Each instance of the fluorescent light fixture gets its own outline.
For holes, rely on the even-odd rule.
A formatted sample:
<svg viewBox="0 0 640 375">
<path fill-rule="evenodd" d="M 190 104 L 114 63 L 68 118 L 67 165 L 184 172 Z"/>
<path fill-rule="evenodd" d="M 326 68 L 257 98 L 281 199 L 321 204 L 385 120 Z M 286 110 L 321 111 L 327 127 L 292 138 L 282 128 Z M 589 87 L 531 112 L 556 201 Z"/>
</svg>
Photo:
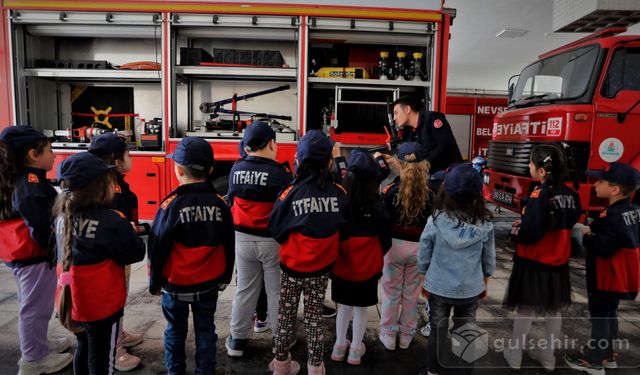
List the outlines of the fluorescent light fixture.
<svg viewBox="0 0 640 375">
<path fill-rule="evenodd" d="M 508 29 L 504 29 L 497 34 L 496 33 L 496 37 L 503 38 L 518 38 L 524 36 L 527 32 L 528 34 L 528 30 L 522 29 L 518 29 L 506 28 Z"/>
</svg>

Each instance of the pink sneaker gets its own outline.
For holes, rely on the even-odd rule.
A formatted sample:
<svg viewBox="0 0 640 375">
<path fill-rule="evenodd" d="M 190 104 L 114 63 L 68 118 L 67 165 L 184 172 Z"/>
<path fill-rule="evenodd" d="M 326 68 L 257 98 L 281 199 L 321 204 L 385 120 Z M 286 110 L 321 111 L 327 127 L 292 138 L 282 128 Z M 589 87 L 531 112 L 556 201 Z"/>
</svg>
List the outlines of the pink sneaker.
<svg viewBox="0 0 640 375">
<path fill-rule="evenodd" d="M 125 348 L 129 348 L 135 346 L 139 344 L 143 341 L 143 334 L 139 333 L 131 333 L 124 331 L 123 330 L 122 335 L 120 342 L 120 345 L 124 347 Z"/>
<path fill-rule="evenodd" d="M 348 347 L 349 349 L 350 343 L 348 339 L 345 344 L 341 345 L 340 345 L 336 342 L 333 347 L 332 353 L 330 358 L 334 361 L 339 362 L 343 361 L 347 353 L 346 354 Z"/>
<path fill-rule="evenodd" d="M 116 350 L 115 369 L 123 372 L 130 371 L 136 368 L 141 362 L 141 358 L 131 354 L 127 353 L 126 349 L 122 348 Z"/>
<path fill-rule="evenodd" d="M 361 363 L 361 357 L 365 354 L 366 350 L 366 345 L 362 342 L 361 341 L 360 348 L 358 348 L 350 347 L 349 352 L 348 358 L 347 359 L 347 363 L 351 365 L 360 365 Z"/>
</svg>

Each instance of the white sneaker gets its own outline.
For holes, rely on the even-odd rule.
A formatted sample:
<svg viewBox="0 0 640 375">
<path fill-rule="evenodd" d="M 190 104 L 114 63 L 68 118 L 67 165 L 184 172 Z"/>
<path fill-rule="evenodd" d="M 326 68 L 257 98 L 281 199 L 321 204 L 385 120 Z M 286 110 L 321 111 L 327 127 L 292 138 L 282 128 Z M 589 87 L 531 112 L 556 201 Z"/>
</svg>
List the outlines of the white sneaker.
<svg viewBox="0 0 640 375">
<path fill-rule="evenodd" d="M 54 353 L 50 352 L 46 357 L 38 361 L 33 361 L 19 360 L 19 366 L 18 375 L 32 375 L 49 374 L 57 372 L 68 366 L 73 361 L 73 356 L 69 353 Z"/>
<path fill-rule="evenodd" d="M 425 326 L 420 329 L 420 334 L 425 337 L 429 337 L 431 332 L 431 328 L 429 323 L 428 322 Z"/>
<path fill-rule="evenodd" d="M 519 371 L 521 366 L 522 354 L 522 350 L 514 350 L 507 348 L 503 350 L 503 357 L 510 371 Z"/>
<path fill-rule="evenodd" d="M 408 349 L 412 341 L 414 335 L 400 334 L 399 340 L 399 344 L 398 344 L 400 349 Z"/>
<path fill-rule="evenodd" d="M 72 339 L 67 336 L 63 336 L 65 337 L 53 338 L 48 339 L 48 343 L 49 351 L 52 352 L 57 353 L 61 353 L 68 349 L 72 344 Z"/>
<path fill-rule="evenodd" d="M 386 349 L 391 351 L 395 350 L 396 346 L 396 336 L 394 335 L 390 335 L 380 332 L 379 335 L 379 339 Z"/>
</svg>

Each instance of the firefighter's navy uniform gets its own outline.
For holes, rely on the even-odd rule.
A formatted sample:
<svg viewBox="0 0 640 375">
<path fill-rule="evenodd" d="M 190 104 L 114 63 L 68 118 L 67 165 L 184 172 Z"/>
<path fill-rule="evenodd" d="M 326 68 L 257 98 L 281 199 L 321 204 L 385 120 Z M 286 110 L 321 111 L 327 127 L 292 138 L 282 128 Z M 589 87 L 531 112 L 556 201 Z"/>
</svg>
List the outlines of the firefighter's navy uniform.
<svg viewBox="0 0 640 375">
<path fill-rule="evenodd" d="M 52 261 L 52 244 L 51 240 L 52 230 L 51 210 L 57 193 L 46 178 L 46 171 L 35 168 L 25 167 L 17 178 L 15 184 L 15 188 L 12 200 L 14 211 L 10 219 L 0 221 L 0 228 L 3 234 L 0 238 L 0 253 L 5 264 L 10 267 L 22 267 L 44 262 Z"/>
<path fill-rule="evenodd" d="M 447 169 L 450 165 L 463 162 L 462 157 L 450 125 L 447 120 L 445 115 L 439 112 L 431 111 L 419 111 L 418 128 L 410 129 L 406 127 L 402 130 L 402 142 L 418 142 L 422 147 L 421 153 L 424 158 L 431 163 L 430 174 Z"/>
<path fill-rule="evenodd" d="M 640 208 L 630 202 L 630 198 L 625 198 L 608 206 L 590 225 L 591 232 L 585 234 L 582 242 L 587 251 L 586 268 L 588 303 L 592 326 L 591 340 L 588 346 L 587 357 L 589 362 L 599 364 L 605 359 L 610 360 L 613 355 L 614 345 L 618 332 L 617 311 L 619 300 L 634 300 L 640 290 Z M 612 163 L 605 171 L 589 171 L 588 174 L 601 180 L 605 183 L 611 182 L 623 185 L 636 186 L 640 184 L 639 172 L 629 165 L 618 163 Z"/>
<path fill-rule="evenodd" d="M 116 339 L 118 335 L 119 319 L 122 315 L 126 299 L 125 266 L 143 260 L 145 253 L 145 243 L 140 239 L 123 213 L 98 204 L 94 204 L 77 212 L 73 212 L 73 237 L 71 243 L 71 261 L 69 270 L 64 271 L 63 264 L 65 248 L 64 236 L 65 230 L 63 216 L 58 216 L 55 223 L 58 252 L 59 293 L 62 287 L 69 285 L 71 293 L 71 319 L 83 330 L 76 333 L 78 343 L 76 367 L 79 372 L 107 373 L 113 369 L 116 347 Z M 60 164 L 58 178 L 67 182 L 67 190 L 72 193 L 85 187 L 97 178 L 107 173 L 111 173 L 112 166 L 108 166 L 98 157 L 87 152 L 82 152 L 69 157 Z"/>
<path fill-rule="evenodd" d="M 164 199 L 154 219 L 148 242 L 148 256 L 150 264 L 150 280 L 149 291 L 154 295 L 162 290 L 162 309 L 167 322 L 165 337 L 165 363 L 169 373 L 184 373 L 186 367 L 185 358 L 185 344 L 190 309 L 198 335 L 196 342 L 196 373 L 213 373 L 215 368 L 216 339 L 214 317 L 217 303 L 218 291 L 231 281 L 234 263 L 234 236 L 233 223 L 229 207 L 209 181 L 182 184 Z M 178 165 L 208 174 L 214 163 L 213 152 L 210 146 L 204 139 L 193 137 L 184 137 L 169 157 Z"/>
<path fill-rule="evenodd" d="M 532 192 L 522 212 L 521 223 L 512 229 L 513 238 L 517 244 L 512 273 L 510 279 L 505 305 L 511 308 L 526 306 L 532 307 L 541 312 L 557 312 L 560 307 L 568 305 L 571 301 L 571 290 L 568 264 L 571 251 L 571 231 L 581 215 L 580 201 L 576 192 L 564 185 L 554 188 L 544 183 Z"/>
<path fill-rule="evenodd" d="M 280 290 L 279 244 L 274 240 L 268 230 L 268 220 L 279 192 L 291 182 L 292 176 L 288 168 L 274 160 L 256 155 L 245 155 L 234 164 L 229 175 L 229 186 L 227 198 L 230 204 L 235 228 L 237 286 L 233 301 L 230 326 L 230 334 L 225 343 L 228 355 L 232 357 L 239 357 L 243 355 L 243 350 L 252 329 L 252 316 L 256 308 L 260 295 L 264 292 L 265 306 L 274 336 L 277 329 L 278 305 Z M 256 151 L 260 148 L 271 147 L 269 143 L 275 141 L 276 133 L 266 122 L 254 121 L 244 130 L 241 145 L 241 151 Z"/>
<path fill-rule="evenodd" d="M 281 244 L 280 261 L 282 271 L 281 286 L 279 328 L 276 334 L 276 361 L 286 361 L 289 356 L 289 335 L 293 335 L 300 294 L 305 293 L 305 330 L 308 344 L 309 366 L 322 367 L 322 327 L 319 322 L 328 278 L 327 274 L 333 266 L 338 256 L 340 238 L 345 239 L 348 221 L 346 216 L 347 198 L 344 189 L 333 181 L 324 168 L 328 165 L 333 145 L 329 139 L 318 130 L 309 130 L 298 143 L 296 154 L 298 165 L 298 176 L 278 197 L 269 220 L 269 229 L 275 240 Z"/>
<path fill-rule="evenodd" d="M 5 264 L 10 267 L 17 285 L 19 305 L 18 320 L 18 329 L 20 340 L 21 363 L 33 363 L 45 359 L 49 354 L 47 339 L 48 325 L 54 306 L 56 276 L 51 264 L 53 256 L 52 225 L 51 210 L 56 194 L 54 188 L 47 182 L 45 170 L 26 167 L 19 171 L 14 181 L 14 189 L 10 201 L 12 211 L 9 216 L 0 221 L 0 257 Z M 6 144 L 7 150 L 13 154 L 14 160 L 24 157 L 28 151 L 47 139 L 43 134 L 28 126 L 7 126 L 0 134 L 0 140 Z"/>
<path fill-rule="evenodd" d="M 390 232 L 391 220 L 381 196 L 377 195 L 367 209 L 361 208 L 355 213 L 352 206 L 349 225 L 350 237 L 340 242 L 340 248 L 339 255 L 331 273 L 332 283 L 332 299 L 337 303 L 350 306 L 369 306 L 374 305 L 378 302 L 377 291 L 377 281 L 382 276 L 383 258 L 391 246 L 391 236 Z M 375 160 L 365 151 L 353 150 L 349 158 L 348 169 L 349 178 L 359 181 L 364 184 L 369 183 L 378 186 L 390 171 L 382 156 Z"/>
<path fill-rule="evenodd" d="M 285 187 L 290 184 L 293 178 L 288 168 L 274 160 L 256 156 L 247 156 L 234 164 L 229 175 L 229 189 L 227 197 L 230 204 L 236 231 L 263 237 L 271 237 L 268 228 L 268 221 L 275 201 L 280 191 Z"/>
</svg>

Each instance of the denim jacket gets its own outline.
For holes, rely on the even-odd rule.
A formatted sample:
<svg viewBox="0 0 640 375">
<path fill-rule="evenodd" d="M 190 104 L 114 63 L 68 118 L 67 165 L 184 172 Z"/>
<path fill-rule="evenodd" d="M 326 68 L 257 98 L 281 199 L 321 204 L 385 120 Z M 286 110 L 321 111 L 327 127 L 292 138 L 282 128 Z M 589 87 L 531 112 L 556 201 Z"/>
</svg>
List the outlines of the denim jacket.
<svg viewBox="0 0 640 375">
<path fill-rule="evenodd" d="M 470 298 L 480 294 L 485 290 L 483 278 L 491 276 L 495 269 L 496 257 L 493 223 L 489 222 L 474 224 L 460 222 L 443 212 L 435 212 L 428 220 L 420 239 L 420 245 L 418 255 L 418 268 L 420 273 L 426 274 L 424 288 L 431 293 L 448 298 Z"/>
</svg>

